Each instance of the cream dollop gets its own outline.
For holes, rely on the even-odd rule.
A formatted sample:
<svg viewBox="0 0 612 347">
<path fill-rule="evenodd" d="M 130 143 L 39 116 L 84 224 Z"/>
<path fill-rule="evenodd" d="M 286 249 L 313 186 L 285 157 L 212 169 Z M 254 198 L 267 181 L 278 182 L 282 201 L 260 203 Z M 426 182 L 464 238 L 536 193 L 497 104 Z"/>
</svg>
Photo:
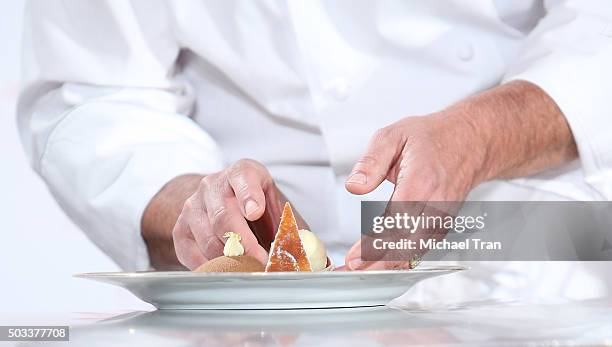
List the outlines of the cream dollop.
<svg viewBox="0 0 612 347">
<path fill-rule="evenodd" d="M 299 231 L 299 235 L 303 245 L 305 251 L 311 265 L 312 271 L 320 271 L 324 270 L 327 264 L 327 259 L 326 248 L 322 241 L 315 234 L 308 230 L 303 229 Z"/>
<path fill-rule="evenodd" d="M 233 232 L 227 232 L 223 235 L 227 240 L 224 246 L 223 252 L 224 256 L 230 257 L 235 256 L 240 256 L 244 254 L 244 248 L 241 243 L 241 238 L 240 234 Z"/>
</svg>

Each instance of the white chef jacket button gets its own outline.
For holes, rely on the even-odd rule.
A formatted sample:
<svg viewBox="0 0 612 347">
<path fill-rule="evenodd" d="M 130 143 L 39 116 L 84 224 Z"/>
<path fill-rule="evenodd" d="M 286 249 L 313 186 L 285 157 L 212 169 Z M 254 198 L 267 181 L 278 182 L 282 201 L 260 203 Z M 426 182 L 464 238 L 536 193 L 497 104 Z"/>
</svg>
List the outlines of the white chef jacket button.
<svg viewBox="0 0 612 347">
<path fill-rule="evenodd" d="M 470 60 L 473 58 L 474 54 L 474 50 L 471 44 L 466 43 L 458 47 L 457 51 L 457 55 L 461 60 L 466 61 Z"/>
<path fill-rule="evenodd" d="M 342 101 L 346 100 L 349 96 L 350 92 L 348 83 L 343 79 L 336 79 L 330 80 L 324 88 L 326 93 L 338 101 Z"/>
</svg>

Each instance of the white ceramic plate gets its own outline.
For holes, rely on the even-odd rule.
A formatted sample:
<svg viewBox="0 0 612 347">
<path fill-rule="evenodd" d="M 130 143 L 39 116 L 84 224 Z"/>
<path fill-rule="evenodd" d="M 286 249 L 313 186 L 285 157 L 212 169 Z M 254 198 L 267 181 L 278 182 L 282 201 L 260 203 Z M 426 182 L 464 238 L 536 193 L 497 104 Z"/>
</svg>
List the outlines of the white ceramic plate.
<svg viewBox="0 0 612 347">
<path fill-rule="evenodd" d="M 443 267 L 424 267 L 411 270 L 359 271 L 248 273 L 204 273 L 182 272 L 83 273 L 74 276 L 114 284 L 127 289 L 142 300 L 150 303 L 160 309 L 281 309 L 357 307 L 385 305 L 391 300 L 401 295 L 417 282 L 423 279 L 466 269 L 458 266 L 445 266 Z"/>
</svg>

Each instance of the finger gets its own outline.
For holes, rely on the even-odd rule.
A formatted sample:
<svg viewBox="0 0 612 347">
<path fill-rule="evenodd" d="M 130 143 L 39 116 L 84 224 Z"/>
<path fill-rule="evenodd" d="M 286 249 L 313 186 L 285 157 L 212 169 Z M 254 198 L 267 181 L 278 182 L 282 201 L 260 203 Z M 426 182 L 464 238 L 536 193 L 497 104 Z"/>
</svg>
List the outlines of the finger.
<svg viewBox="0 0 612 347">
<path fill-rule="evenodd" d="M 236 162 L 227 170 L 229 182 L 239 203 L 243 215 L 247 220 L 252 221 L 258 220 L 264 213 L 266 204 L 264 190 L 271 182 L 272 179 L 266 169 L 258 163 L 248 159 L 244 159 Z"/>
<path fill-rule="evenodd" d="M 180 216 L 173 230 L 173 241 L 176 254 L 179 262 L 191 270 L 197 268 L 207 260 L 202 253 L 196 242 L 196 241 L 187 223 L 185 223 Z"/>
<path fill-rule="evenodd" d="M 255 236 L 249 228 L 247 222 L 244 218 L 240 208 L 226 177 L 214 177 L 208 180 L 204 179 L 203 181 L 206 186 L 204 190 L 207 192 L 204 197 L 204 202 L 212 233 L 221 239 L 226 232 L 234 232 L 241 235 L 241 242 L 245 250 L 245 254 L 255 258 L 264 264 L 267 262 L 267 252 L 259 244 Z"/>
<path fill-rule="evenodd" d="M 403 138 L 396 133 L 392 128 L 384 128 L 377 131 L 372 138 L 365 153 L 357 162 L 350 174 L 345 183 L 346 189 L 353 194 L 365 194 L 370 192 L 380 185 L 385 179 L 389 170 L 397 159 L 404 144 Z"/>
<path fill-rule="evenodd" d="M 198 214 L 190 218 L 189 225 L 197 245 L 206 260 L 210 260 L 223 255 L 224 245 L 222 238 L 214 233 L 210 225 L 207 214 L 203 209 Z"/>
<path fill-rule="evenodd" d="M 345 266 L 350 270 L 376 270 L 399 269 L 410 269 L 409 255 L 404 254 L 399 250 L 378 251 L 373 247 L 367 244 L 377 238 L 366 236 L 362 236 L 359 241 L 356 242 L 347 253 L 345 260 Z"/>
<path fill-rule="evenodd" d="M 354 245 L 347 255 L 346 259 L 346 263 L 344 267 L 348 270 L 354 271 L 363 270 L 379 270 L 402 269 L 409 269 L 411 264 L 407 261 L 394 261 L 388 260 L 370 261 L 362 259 L 359 251 L 352 250 L 356 247 L 359 249 L 361 248 L 360 241 Z M 360 254 L 356 256 L 357 252 Z"/>
<path fill-rule="evenodd" d="M 410 262 L 405 261 L 378 260 L 380 261 L 362 261 L 356 264 L 354 262 L 351 266 L 347 266 L 347 270 L 356 271 L 363 271 L 386 270 L 393 270 L 410 269 Z"/>
<path fill-rule="evenodd" d="M 210 225 L 203 200 L 203 195 L 200 190 L 185 201 L 181 215 L 181 219 L 187 224 L 191 233 L 191 237 L 195 240 L 197 246 L 205 259 L 209 260 L 222 255 L 223 253 L 224 244 L 220 237 L 214 234 Z"/>
<path fill-rule="evenodd" d="M 345 265 L 348 269 L 353 270 L 359 269 L 362 265 L 363 261 L 361 258 L 361 238 L 350 248 L 345 257 Z"/>
<path fill-rule="evenodd" d="M 365 270 L 374 263 L 369 256 L 377 256 L 371 252 L 364 254 L 363 242 L 369 242 L 370 238 L 368 237 L 362 236 L 351 248 L 347 253 L 345 260 L 345 264 L 349 270 Z"/>
</svg>

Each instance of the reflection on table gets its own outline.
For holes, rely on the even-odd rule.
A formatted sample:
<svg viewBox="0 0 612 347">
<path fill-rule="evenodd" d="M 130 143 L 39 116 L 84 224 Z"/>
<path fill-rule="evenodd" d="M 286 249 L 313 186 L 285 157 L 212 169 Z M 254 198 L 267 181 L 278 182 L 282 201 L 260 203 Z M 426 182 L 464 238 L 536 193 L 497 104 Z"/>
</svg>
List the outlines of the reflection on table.
<svg viewBox="0 0 612 347">
<path fill-rule="evenodd" d="M 210 346 L 400 346 L 408 345 L 467 346 L 533 345 L 538 346 L 561 345 L 612 345 L 612 300 L 599 300 L 550 305 L 540 305 L 506 302 L 473 302 L 451 307 L 426 307 L 398 308 L 386 307 L 298 310 L 256 310 L 158 311 L 129 313 L 98 321 L 92 324 L 73 325 L 71 329 L 71 345 L 86 346 L 98 345 L 129 346 L 135 345 Z"/>
</svg>

